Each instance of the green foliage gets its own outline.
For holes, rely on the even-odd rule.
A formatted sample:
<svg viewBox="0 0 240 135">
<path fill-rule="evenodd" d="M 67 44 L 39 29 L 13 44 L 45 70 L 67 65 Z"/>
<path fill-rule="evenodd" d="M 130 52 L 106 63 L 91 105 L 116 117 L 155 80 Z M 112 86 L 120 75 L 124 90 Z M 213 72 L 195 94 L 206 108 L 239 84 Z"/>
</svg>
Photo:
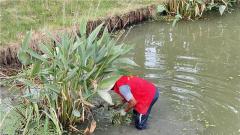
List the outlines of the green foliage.
<svg viewBox="0 0 240 135">
<path fill-rule="evenodd" d="M 213 1 L 195 0 L 169 0 L 171 1 L 167 1 L 162 5 L 158 5 L 157 10 L 158 13 L 162 13 L 164 11 L 168 13 L 170 15 L 174 15 L 175 17 L 174 21 L 173 22 L 173 26 L 175 26 L 176 22 L 182 19 L 188 19 L 186 20 L 197 19 L 201 17 L 202 17 L 203 13 L 207 11 L 212 10 L 218 9 L 221 16 L 226 11 L 228 11 L 228 8 L 232 6 L 233 4 L 237 2 L 238 1 L 232 0 L 217 0 Z"/>
<path fill-rule="evenodd" d="M 118 45 L 115 39 L 111 39 L 106 27 L 102 32 L 103 24 L 99 25 L 88 37 L 86 34 L 86 23 L 82 23 L 80 27 L 80 36 L 72 37 L 66 34 L 62 34 L 60 40 L 58 40 L 52 37 L 56 44 L 55 45 L 47 44 L 39 44 L 39 48 L 43 54 L 38 53 L 32 50 L 29 46 L 29 41 L 32 35 L 28 33 L 18 54 L 19 59 L 23 65 L 23 71 L 17 75 L 12 77 L 8 80 L 10 85 L 21 85 L 15 88 L 23 92 L 20 98 L 23 107 L 23 111 L 16 111 L 21 115 L 23 120 L 22 125 L 23 134 L 27 134 L 35 130 L 39 130 L 48 131 L 53 129 L 56 134 L 61 134 L 66 130 L 71 130 L 75 129 L 76 124 L 82 124 L 87 118 L 90 122 L 93 117 L 88 117 L 92 114 L 90 110 L 93 105 L 91 104 L 92 98 L 98 95 L 109 103 L 112 101 L 111 97 L 106 90 L 110 89 L 118 78 L 120 71 L 126 70 L 122 67 L 131 66 L 137 66 L 133 61 L 127 58 L 121 59 L 119 58 L 128 52 L 133 47 L 122 44 Z"/>
<path fill-rule="evenodd" d="M 165 6 L 166 5 L 158 5 L 157 8 L 157 12 L 159 13 L 161 13 L 168 10 L 167 9 Z"/>
</svg>

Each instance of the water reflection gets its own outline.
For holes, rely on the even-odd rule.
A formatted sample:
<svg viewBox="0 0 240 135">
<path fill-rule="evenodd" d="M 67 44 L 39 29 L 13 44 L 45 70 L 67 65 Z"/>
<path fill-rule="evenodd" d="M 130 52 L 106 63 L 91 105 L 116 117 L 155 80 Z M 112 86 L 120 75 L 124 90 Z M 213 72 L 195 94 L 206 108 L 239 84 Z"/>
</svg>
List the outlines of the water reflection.
<svg viewBox="0 0 240 135">
<path fill-rule="evenodd" d="M 154 68 L 158 67 L 159 63 L 158 64 L 159 61 L 157 56 L 156 49 L 155 47 L 147 47 L 149 48 L 145 48 L 145 64 L 144 64 L 146 68 L 150 67 L 148 68 L 154 67 Z"/>
</svg>

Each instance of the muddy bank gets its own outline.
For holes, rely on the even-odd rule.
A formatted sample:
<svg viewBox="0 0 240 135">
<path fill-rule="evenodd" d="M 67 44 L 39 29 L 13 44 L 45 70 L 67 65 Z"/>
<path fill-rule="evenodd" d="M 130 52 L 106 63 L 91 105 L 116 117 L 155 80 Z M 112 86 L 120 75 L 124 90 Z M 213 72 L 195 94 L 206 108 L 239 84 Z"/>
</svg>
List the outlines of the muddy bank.
<svg viewBox="0 0 240 135">
<path fill-rule="evenodd" d="M 133 11 L 128 12 L 121 15 L 110 16 L 102 19 L 92 20 L 88 21 L 87 26 L 87 33 L 89 33 L 93 31 L 97 26 L 103 22 L 104 22 L 107 27 L 109 32 L 113 32 L 117 30 L 123 29 L 135 24 L 151 19 L 155 13 L 156 6 L 152 5 L 144 8 L 137 9 Z M 21 43 L 12 43 L 3 47 L 0 47 L 0 66 L 13 65 L 19 65 L 20 63 L 18 59 L 17 58 L 17 53 Z M 48 38 L 48 34 L 46 33 L 34 33 L 31 40 L 30 45 L 34 50 L 38 51 L 38 44 L 42 42 L 50 42 L 54 43 L 54 41 L 52 41 Z M 51 32 L 53 36 L 57 39 L 58 39 L 60 33 L 62 33 L 66 32 L 72 35 L 77 34 L 79 33 L 78 26 L 80 25 L 76 25 L 69 28 L 67 28 L 56 30 Z"/>
</svg>

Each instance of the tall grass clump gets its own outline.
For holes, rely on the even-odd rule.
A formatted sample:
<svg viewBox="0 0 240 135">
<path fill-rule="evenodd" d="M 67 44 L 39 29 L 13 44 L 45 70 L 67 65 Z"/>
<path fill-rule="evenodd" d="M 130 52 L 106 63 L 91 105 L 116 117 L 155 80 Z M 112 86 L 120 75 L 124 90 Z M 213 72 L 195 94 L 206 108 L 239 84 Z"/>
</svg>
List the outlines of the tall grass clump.
<svg viewBox="0 0 240 135">
<path fill-rule="evenodd" d="M 159 12 L 166 12 L 167 14 L 175 16 L 174 25 L 178 20 L 182 19 L 186 19 L 188 20 L 201 18 L 204 12 L 211 10 L 218 10 L 221 15 L 223 15 L 224 12 L 229 11 L 229 8 L 233 6 L 236 2 L 237 4 L 237 0 L 168 0 L 170 1 L 166 1 L 164 4 L 158 5 L 157 10 Z"/>
<path fill-rule="evenodd" d="M 87 35 L 86 30 L 86 22 L 82 22 L 80 26 L 80 30 L 79 34 L 73 37 L 63 33 L 60 40 L 50 36 L 54 41 L 55 45 L 41 43 L 38 47 L 39 47 L 41 54 L 35 51 L 29 47 L 31 37 L 31 33 L 29 32 L 23 42 L 18 54 L 18 57 L 23 66 L 22 71 L 17 75 L 9 78 L 6 84 L 10 84 L 12 88 L 19 90 L 20 94 L 17 105 L 14 109 L 22 118 L 20 130 L 22 134 L 36 134 L 37 131 L 42 131 L 47 134 L 51 132 L 55 134 L 62 134 L 66 131 L 84 133 L 92 133 L 96 127 L 96 123 L 90 109 L 95 106 L 91 103 L 98 95 L 110 104 L 112 104 L 112 100 L 110 95 L 107 90 L 111 89 L 111 88 L 121 73 L 125 72 L 123 66 L 135 66 L 136 64 L 131 60 L 127 58 L 121 58 L 121 56 L 127 53 L 132 47 L 117 43 L 116 39 L 112 39 L 109 34 L 107 28 L 102 28 L 103 24 L 99 25 L 93 32 Z"/>
</svg>

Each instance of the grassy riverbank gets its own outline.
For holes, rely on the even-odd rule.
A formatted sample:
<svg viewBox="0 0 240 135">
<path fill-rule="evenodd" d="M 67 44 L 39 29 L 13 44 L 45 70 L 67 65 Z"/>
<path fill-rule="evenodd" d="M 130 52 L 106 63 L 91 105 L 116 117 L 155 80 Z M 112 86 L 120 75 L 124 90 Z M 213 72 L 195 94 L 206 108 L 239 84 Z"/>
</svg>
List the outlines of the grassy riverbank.
<svg viewBox="0 0 240 135">
<path fill-rule="evenodd" d="M 153 4 L 159 3 L 164 0 L 143 0 L 139 1 L 119 0 L 121 1 L 115 0 L 59 0 L 61 1 L 53 0 L 50 1 L 46 0 L 33 1 L 23 0 L 17 1 L 1 1 L 0 6 L 1 12 L 0 19 L 1 24 L 0 26 L 1 30 L 0 37 L 0 46 L 6 45 L 7 43 L 14 42 L 21 40 L 26 31 L 32 30 L 39 31 L 43 29 L 55 29 L 69 26 L 79 22 L 83 17 L 88 17 L 91 19 L 108 16 L 115 14 L 123 13 L 128 11 L 148 5 Z"/>
</svg>

